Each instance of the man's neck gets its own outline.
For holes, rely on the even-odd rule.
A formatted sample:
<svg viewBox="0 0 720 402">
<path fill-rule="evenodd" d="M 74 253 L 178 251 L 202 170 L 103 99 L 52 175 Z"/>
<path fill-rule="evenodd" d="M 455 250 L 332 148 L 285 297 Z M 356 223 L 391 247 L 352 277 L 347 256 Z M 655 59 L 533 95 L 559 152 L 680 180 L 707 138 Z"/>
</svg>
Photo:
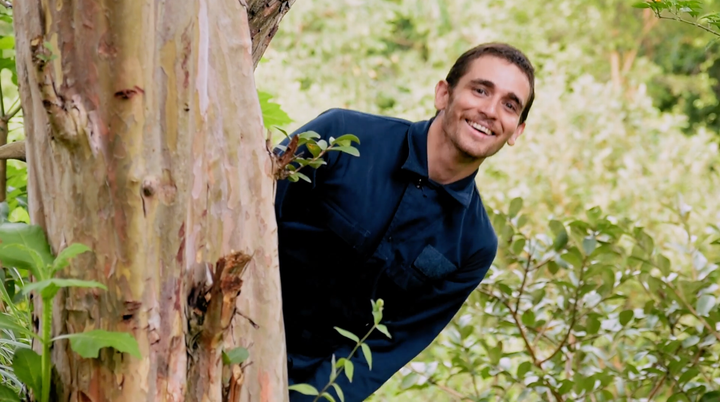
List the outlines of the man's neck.
<svg viewBox="0 0 720 402">
<path fill-rule="evenodd" d="M 429 178 L 435 182 L 441 184 L 447 184 L 455 182 L 471 175 L 479 168 L 484 159 L 474 159 L 468 157 L 458 150 L 456 146 L 444 135 L 442 126 L 443 112 L 431 123 L 428 134 L 428 166 Z"/>
</svg>

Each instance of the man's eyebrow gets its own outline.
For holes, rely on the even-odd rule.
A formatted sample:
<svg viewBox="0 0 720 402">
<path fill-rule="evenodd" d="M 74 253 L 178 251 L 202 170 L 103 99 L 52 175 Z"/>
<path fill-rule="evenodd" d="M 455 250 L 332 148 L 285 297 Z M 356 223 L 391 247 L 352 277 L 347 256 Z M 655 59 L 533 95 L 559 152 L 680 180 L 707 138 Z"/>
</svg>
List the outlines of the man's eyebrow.
<svg viewBox="0 0 720 402">
<path fill-rule="evenodd" d="M 496 85 L 492 81 L 480 78 L 469 81 L 473 85 L 479 85 L 484 86 L 490 89 L 494 89 Z M 516 102 L 521 110 L 524 109 L 524 104 L 516 94 L 510 91 L 507 96 L 510 100 Z"/>
</svg>

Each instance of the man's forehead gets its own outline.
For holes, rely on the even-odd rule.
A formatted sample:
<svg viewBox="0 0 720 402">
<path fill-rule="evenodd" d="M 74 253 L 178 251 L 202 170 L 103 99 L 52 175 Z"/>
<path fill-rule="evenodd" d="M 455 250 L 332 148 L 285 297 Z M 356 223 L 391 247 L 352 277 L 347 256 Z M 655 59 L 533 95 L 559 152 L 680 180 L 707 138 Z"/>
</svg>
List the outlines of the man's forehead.
<svg viewBox="0 0 720 402">
<path fill-rule="evenodd" d="M 511 62 L 502 58 L 490 55 L 483 55 L 472 61 L 461 80 L 471 84 L 478 83 L 482 81 L 489 82 L 493 84 L 497 90 L 504 92 L 511 92 L 515 94 L 526 102 L 530 96 L 531 88 L 529 78 L 518 66 Z"/>
</svg>

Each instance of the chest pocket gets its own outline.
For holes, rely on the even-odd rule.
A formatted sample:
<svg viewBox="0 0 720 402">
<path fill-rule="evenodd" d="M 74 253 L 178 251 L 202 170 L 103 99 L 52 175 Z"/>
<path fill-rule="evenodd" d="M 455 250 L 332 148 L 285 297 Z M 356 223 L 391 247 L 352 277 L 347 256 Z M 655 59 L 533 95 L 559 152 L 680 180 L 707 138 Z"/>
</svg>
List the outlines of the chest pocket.
<svg viewBox="0 0 720 402">
<path fill-rule="evenodd" d="M 392 264 L 388 268 L 388 276 L 393 279 L 396 285 L 405 290 L 412 290 L 426 285 L 430 285 L 435 281 L 441 280 L 457 270 L 457 267 L 441 253 L 431 245 L 426 245 L 410 266 L 403 266 L 400 264 Z"/>
</svg>

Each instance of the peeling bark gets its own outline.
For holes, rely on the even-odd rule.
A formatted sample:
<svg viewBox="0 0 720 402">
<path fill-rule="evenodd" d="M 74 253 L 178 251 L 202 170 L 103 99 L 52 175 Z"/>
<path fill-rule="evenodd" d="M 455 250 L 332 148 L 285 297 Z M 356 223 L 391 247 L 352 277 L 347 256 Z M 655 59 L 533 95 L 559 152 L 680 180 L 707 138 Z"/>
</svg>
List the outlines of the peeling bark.
<svg viewBox="0 0 720 402">
<path fill-rule="evenodd" d="M 103 282 L 108 291 L 73 289 L 57 295 L 53 335 L 99 329 L 129 332 L 138 340 L 143 359 L 137 359 L 105 348 L 98 359 L 81 359 L 64 341 L 53 345 L 53 359 L 58 374 L 54 392 L 56 401 L 282 401 L 287 399 L 284 343 L 273 200 L 273 169 L 266 148 L 252 70 L 284 13 L 292 2 L 256 1 L 251 6 L 266 4 L 264 19 L 253 13 L 254 29 L 265 41 L 253 46 L 246 7 L 238 0 L 140 0 L 121 2 L 106 0 L 35 0 L 15 2 L 14 14 L 18 71 L 27 137 L 29 211 L 33 222 L 45 228 L 55 253 L 74 241 L 89 245 L 95 253 L 80 256 L 63 272 L 66 276 Z M 249 349 L 251 365 L 223 367 L 220 352 L 237 347 Z"/>
</svg>

